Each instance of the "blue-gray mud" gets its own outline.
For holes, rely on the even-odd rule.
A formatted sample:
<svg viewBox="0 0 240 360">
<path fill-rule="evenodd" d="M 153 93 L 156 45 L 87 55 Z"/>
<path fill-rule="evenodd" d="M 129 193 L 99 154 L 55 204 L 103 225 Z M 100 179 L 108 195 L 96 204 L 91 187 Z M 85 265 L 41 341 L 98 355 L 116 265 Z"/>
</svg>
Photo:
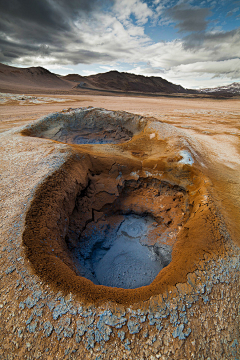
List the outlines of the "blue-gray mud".
<svg viewBox="0 0 240 360">
<path fill-rule="evenodd" d="M 101 222 L 99 229 L 96 225 L 88 226 L 82 237 L 79 248 L 74 251 L 80 266 L 79 273 L 92 281 L 96 284 L 127 289 L 132 289 L 143 286 L 149 285 L 154 279 L 163 267 L 161 257 L 156 248 L 142 244 L 141 239 L 147 236 L 153 226 L 154 220 L 149 217 L 145 217 L 137 215 L 126 215 L 119 218 L 121 219 L 109 219 L 111 224 L 114 220 L 114 226 L 109 225 L 108 221 Z M 168 257 L 171 258 L 171 251 L 169 251 Z"/>
<path fill-rule="evenodd" d="M 1 325 L 1 339 L 0 358 L 5 359 L 91 359 L 95 360 L 112 359 L 159 359 L 240 360 L 239 319 L 240 314 L 239 291 L 240 250 L 229 236 L 225 222 L 214 203 L 210 180 L 204 178 L 209 191 L 203 194 L 184 178 L 184 174 L 197 167 L 203 171 L 196 155 L 198 150 L 182 143 L 172 146 L 173 138 L 183 139 L 192 145 L 192 140 L 172 127 L 158 122 L 151 122 L 144 130 L 150 144 L 157 149 L 157 154 L 150 153 L 150 160 L 142 153 L 133 161 L 132 148 L 124 148 L 125 161 L 119 156 L 119 149 L 82 148 L 78 151 L 68 145 L 41 138 L 21 135 L 21 131 L 30 132 L 28 126 L 1 134 L 1 182 L 2 190 L 0 215 L 1 219 L 0 255 L 1 299 L 0 307 Z M 105 300 L 98 304 L 93 301 L 86 302 L 80 294 L 58 290 L 35 273 L 26 255 L 26 250 L 23 244 L 23 235 L 26 229 L 26 218 L 34 203 L 37 192 L 53 179 L 56 172 L 65 179 L 74 175 L 63 171 L 63 167 L 73 158 L 79 162 L 79 170 L 64 189 L 65 194 L 61 199 L 61 208 L 57 202 L 53 207 L 45 208 L 45 235 L 50 234 L 51 217 L 56 223 L 69 261 L 65 268 L 74 268 L 73 253 L 77 250 L 80 233 L 87 231 L 86 223 L 106 221 L 112 224 L 110 216 L 118 216 L 122 225 L 131 217 L 145 219 L 158 229 L 161 245 L 172 244 L 172 261 L 159 272 L 167 274 L 177 255 L 175 249 L 182 230 L 189 233 L 190 255 L 193 250 L 194 234 L 189 232 L 197 215 L 202 211 L 204 219 L 200 228 L 196 228 L 196 233 L 205 234 L 205 242 L 212 240 L 208 225 L 211 211 L 216 213 L 216 226 L 221 236 L 216 240 L 214 251 L 201 253 L 192 270 L 181 281 L 177 281 L 157 294 L 150 293 L 147 299 L 134 301 L 134 296 L 128 304 Z M 61 265 L 61 255 L 55 238 L 50 236 L 45 238 L 48 259 Z M 182 204 L 179 215 L 158 206 L 152 206 L 153 200 L 168 204 L 169 197 Z M 83 221 L 79 218 L 81 202 L 75 200 L 81 198 L 94 203 L 85 214 Z M 176 154 L 183 150 L 190 151 L 194 164 L 183 164 Z M 143 193 L 144 185 L 127 192 L 123 188 L 127 181 L 150 184 Z M 109 176 L 115 178 L 107 200 L 105 191 L 99 190 Z M 179 170 L 177 195 L 169 194 L 177 180 L 173 181 L 174 167 Z M 154 232 L 145 239 L 139 238 L 138 243 L 152 245 L 157 240 Z M 169 232 L 169 222 L 177 217 L 176 232 Z M 152 182 L 164 185 L 164 194 L 158 193 Z M 59 191 L 55 190 L 56 182 L 52 184 L 51 193 L 58 200 Z M 111 215 L 113 202 L 121 211 Z M 156 212 L 152 210 L 157 208 L 162 210 L 162 216 L 158 217 Z M 32 128 L 43 123 L 44 119 L 33 123 Z M 174 274 L 177 279 L 180 270 L 177 266 Z M 165 158 L 164 162 L 157 162 L 157 156 Z M 105 172 L 101 182 L 101 170 L 105 165 Z M 76 235 L 68 236 L 71 229 L 76 231 Z M 164 150 L 163 141 L 171 145 Z M 69 211 L 67 199 L 73 203 Z M 129 203 L 130 193 L 136 194 Z M 107 205 L 102 206 L 103 194 Z M 42 196 L 42 202 L 46 201 L 45 192 Z M 155 138 L 148 137 L 155 131 Z M 110 155 L 112 162 L 106 162 Z M 130 293 L 136 290 L 124 289 Z M 116 202 L 121 198 L 121 206 Z M 189 258 L 185 258 L 187 268 Z M 198 179 L 195 172 L 194 182 Z M 69 112 L 69 119 L 74 113 Z M 134 154 L 138 151 L 135 145 Z M 103 285 L 93 285 L 99 288 Z"/>
<path fill-rule="evenodd" d="M 75 199 L 75 207 L 69 219 L 69 225 L 66 240 L 76 272 L 80 276 L 85 277 L 97 285 L 102 285 L 127 289 L 134 289 L 151 284 L 161 270 L 171 262 L 171 253 L 178 231 L 178 227 L 186 221 L 188 210 L 186 191 L 178 186 L 172 187 L 168 184 L 156 179 L 143 179 L 124 181 L 121 186 L 118 179 L 111 179 L 110 176 L 96 175 L 90 178 L 88 185 Z"/>
</svg>

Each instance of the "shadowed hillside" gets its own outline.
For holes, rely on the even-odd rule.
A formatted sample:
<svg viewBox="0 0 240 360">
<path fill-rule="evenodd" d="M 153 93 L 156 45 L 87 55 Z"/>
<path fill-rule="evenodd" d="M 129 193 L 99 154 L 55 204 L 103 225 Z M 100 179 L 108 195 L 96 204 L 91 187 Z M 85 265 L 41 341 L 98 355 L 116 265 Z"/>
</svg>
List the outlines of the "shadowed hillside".
<svg viewBox="0 0 240 360">
<path fill-rule="evenodd" d="M 0 64 L 0 84 L 1 88 L 5 88 L 7 90 L 11 90 L 15 89 L 19 91 L 21 90 L 25 91 L 25 88 L 36 89 L 40 88 L 43 89 L 64 89 L 68 90 L 72 88 L 71 84 L 61 79 L 56 75 L 52 73 L 46 69 L 42 67 L 38 67 L 20 68 Z"/>
<path fill-rule="evenodd" d="M 150 93 L 165 93 L 169 94 L 174 93 L 192 93 L 192 91 L 184 88 L 180 85 L 176 85 L 160 77 L 149 77 L 127 73 L 115 71 L 109 71 L 109 72 L 92 75 L 84 77 L 76 74 L 70 74 L 61 78 L 70 81 L 79 82 L 76 88 L 84 88 L 101 89 L 113 91 L 133 92 Z"/>
</svg>

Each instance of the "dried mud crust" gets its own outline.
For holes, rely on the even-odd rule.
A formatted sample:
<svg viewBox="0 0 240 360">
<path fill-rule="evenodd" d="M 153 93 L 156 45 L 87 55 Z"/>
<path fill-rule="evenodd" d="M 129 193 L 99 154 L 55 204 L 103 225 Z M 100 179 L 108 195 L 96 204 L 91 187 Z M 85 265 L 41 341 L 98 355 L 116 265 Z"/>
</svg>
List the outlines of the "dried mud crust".
<svg viewBox="0 0 240 360">
<path fill-rule="evenodd" d="M 66 294 L 71 292 L 84 302 L 96 303 L 110 301 L 122 304 L 130 304 L 147 300 L 152 296 L 163 293 L 168 287 L 187 280 L 187 274 L 195 270 L 199 262 L 207 254 L 211 257 L 224 252 L 224 239 L 219 226 L 221 221 L 208 190 L 209 181 L 199 169 L 180 163 L 174 147 L 162 143 L 150 145 L 146 134 L 141 134 L 126 145 L 109 146 L 101 153 L 101 144 L 97 148 L 89 146 L 73 146 L 75 155 L 45 181 L 37 191 L 27 215 L 23 240 L 27 257 L 37 275 L 56 289 Z M 94 239 L 92 228 L 111 227 L 111 222 L 117 223 L 115 216 L 125 216 L 131 214 L 138 216 L 151 216 L 156 223 L 156 228 L 152 229 L 146 238 L 141 239 L 142 245 L 153 247 L 155 255 L 163 261 L 162 269 L 149 285 L 136 288 L 122 288 L 101 285 L 96 280 L 96 273 L 91 268 L 91 259 L 99 239 Z M 140 161 L 141 155 L 132 151 L 145 144 L 145 169 Z M 155 158 L 160 149 L 162 153 L 166 152 L 168 156 Z M 153 165 L 154 157 L 154 169 L 149 168 Z"/>
</svg>

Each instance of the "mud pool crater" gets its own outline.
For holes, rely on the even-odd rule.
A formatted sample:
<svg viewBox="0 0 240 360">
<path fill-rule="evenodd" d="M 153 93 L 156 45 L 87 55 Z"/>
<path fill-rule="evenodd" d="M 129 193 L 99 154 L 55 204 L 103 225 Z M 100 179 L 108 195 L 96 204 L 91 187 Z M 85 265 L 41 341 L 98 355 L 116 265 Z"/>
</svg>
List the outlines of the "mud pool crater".
<svg viewBox="0 0 240 360">
<path fill-rule="evenodd" d="M 99 285 L 103 286 L 106 296 L 111 296 L 111 291 L 133 291 L 143 288 L 152 284 L 160 274 L 162 269 L 171 263 L 173 246 L 177 241 L 179 226 L 183 225 L 189 216 L 188 197 L 184 188 L 155 178 L 140 178 L 136 180 L 119 180 L 119 177 L 110 177 L 106 173 L 87 175 L 86 182 L 77 189 L 77 181 L 70 175 L 72 183 L 72 193 L 68 187 L 61 189 L 61 175 L 64 182 L 66 174 L 62 172 L 56 175 L 56 180 L 48 180 L 50 186 L 40 191 L 28 215 L 24 237 L 24 242 L 27 249 L 27 254 L 39 275 L 61 287 L 70 288 L 75 288 L 87 297 L 93 293 L 97 296 L 102 296 L 102 291 Z M 59 191 L 54 187 L 59 181 Z"/>
<path fill-rule="evenodd" d="M 42 138 L 67 143 L 60 151 L 68 152 L 65 162 L 45 179 L 36 192 L 26 217 L 23 239 L 26 255 L 36 273 L 48 283 L 67 294 L 71 291 L 85 301 L 116 301 L 120 303 L 130 303 L 149 298 L 154 294 L 158 294 L 170 284 L 174 284 L 185 276 L 194 267 L 202 248 L 202 240 L 193 243 L 188 233 L 190 228 L 184 225 L 192 220 L 194 230 L 204 215 L 202 209 L 208 211 L 205 196 L 204 177 L 199 176 L 191 158 L 186 159 L 179 153 L 183 146 L 180 138 L 173 139 L 172 129 L 157 123 L 151 123 L 147 129 L 147 119 L 140 116 L 121 112 L 113 112 L 102 109 L 84 108 L 50 115 L 26 127 L 20 132 L 23 136 L 38 137 L 37 142 Z M 158 131 L 158 137 L 151 137 L 153 131 Z M 63 146 L 50 141 L 51 146 Z M 187 187 L 191 187 L 191 196 Z"/>
</svg>

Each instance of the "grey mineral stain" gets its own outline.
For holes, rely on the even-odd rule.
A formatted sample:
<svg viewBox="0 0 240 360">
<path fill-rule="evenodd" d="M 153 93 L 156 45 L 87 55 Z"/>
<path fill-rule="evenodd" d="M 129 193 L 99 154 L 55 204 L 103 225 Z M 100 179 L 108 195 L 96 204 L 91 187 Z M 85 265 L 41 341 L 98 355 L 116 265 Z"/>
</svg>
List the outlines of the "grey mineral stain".
<svg viewBox="0 0 240 360">
<path fill-rule="evenodd" d="M 10 266 L 5 272 L 7 275 L 11 273 L 16 270 L 15 266 Z"/>
<path fill-rule="evenodd" d="M 189 151 L 185 150 L 181 150 L 180 153 L 180 154 L 182 157 L 182 159 L 178 162 L 180 163 L 192 165 L 194 162 L 193 158 Z"/>
<path fill-rule="evenodd" d="M 129 331 L 130 334 L 134 334 L 138 333 L 141 328 L 141 327 L 139 323 L 137 318 L 131 318 L 128 322 L 127 324 Z"/>
<path fill-rule="evenodd" d="M 122 342 L 125 338 L 125 332 L 123 331 L 118 331 L 118 336 Z"/>
<path fill-rule="evenodd" d="M 191 329 L 189 328 L 185 331 L 187 332 L 183 332 L 184 328 L 184 324 L 182 324 L 176 328 L 173 333 L 173 337 L 175 338 L 177 337 L 181 340 L 183 340 L 190 335 L 191 331 Z"/>
<path fill-rule="evenodd" d="M 43 326 L 44 330 L 44 335 L 47 337 L 49 337 L 51 334 L 53 330 L 53 326 L 50 321 L 46 321 Z"/>
</svg>

